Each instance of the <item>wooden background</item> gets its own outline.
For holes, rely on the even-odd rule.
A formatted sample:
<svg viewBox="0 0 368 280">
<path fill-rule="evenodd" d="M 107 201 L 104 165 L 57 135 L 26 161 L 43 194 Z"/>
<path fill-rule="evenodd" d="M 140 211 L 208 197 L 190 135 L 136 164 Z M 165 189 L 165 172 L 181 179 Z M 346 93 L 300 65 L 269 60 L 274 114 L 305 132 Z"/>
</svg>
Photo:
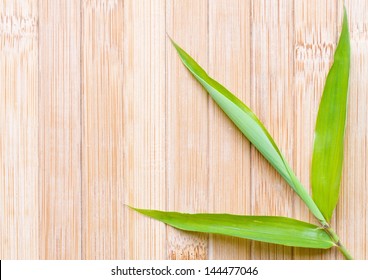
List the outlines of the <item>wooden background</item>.
<svg viewBox="0 0 368 280">
<path fill-rule="evenodd" d="M 219 109 L 183 66 L 168 39 L 168 33 L 213 76 L 249 105 L 266 125 L 302 182 L 308 187 L 314 124 L 327 71 L 331 65 L 342 21 L 342 1 L 192 0 L 80 0 L 0 0 L 0 259 L 334 259 L 343 257 L 335 250 L 326 251 L 293 248 L 212 235 L 181 232 L 132 212 L 124 204 L 145 208 L 191 212 L 221 212 L 266 215 L 283 215 L 316 223 L 302 202 Z M 368 190 L 368 138 L 367 114 L 368 100 L 368 0 L 346 0 L 351 35 L 352 61 L 344 172 L 341 198 L 332 221 L 333 226 L 355 258 L 368 259 Z"/>
</svg>

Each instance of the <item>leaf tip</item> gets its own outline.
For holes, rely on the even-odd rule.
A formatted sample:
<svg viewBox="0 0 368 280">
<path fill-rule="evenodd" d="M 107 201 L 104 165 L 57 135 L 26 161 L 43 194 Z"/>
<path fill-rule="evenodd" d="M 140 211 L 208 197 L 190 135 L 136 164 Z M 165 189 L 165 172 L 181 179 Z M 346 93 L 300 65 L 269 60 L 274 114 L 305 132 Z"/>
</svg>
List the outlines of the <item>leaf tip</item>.
<svg viewBox="0 0 368 280">
<path fill-rule="evenodd" d="M 345 5 L 344 6 L 344 11 L 343 16 L 342 29 L 341 33 L 345 33 L 348 34 L 344 36 L 348 37 L 346 39 L 348 43 L 350 43 L 349 36 L 348 18 L 347 11 Z"/>
<path fill-rule="evenodd" d="M 130 209 L 138 212 L 139 209 L 124 203 L 123 205 L 129 208 Z"/>
<path fill-rule="evenodd" d="M 173 40 L 171 36 L 166 32 L 166 34 L 173 46 L 178 50 L 180 49 L 180 48 L 177 43 Z"/>
</svg>

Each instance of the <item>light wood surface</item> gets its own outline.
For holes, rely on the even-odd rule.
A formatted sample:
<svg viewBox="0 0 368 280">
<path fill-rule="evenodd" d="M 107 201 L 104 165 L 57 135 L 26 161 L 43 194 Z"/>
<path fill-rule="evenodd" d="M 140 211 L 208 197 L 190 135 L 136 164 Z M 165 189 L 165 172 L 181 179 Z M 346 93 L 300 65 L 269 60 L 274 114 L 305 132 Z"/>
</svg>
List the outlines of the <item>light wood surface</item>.
<svg viewBox="0 0 368 280">
<path fill-rule="evenodd" d="M 342 259 L 336 250 L 312 250 L 286 247 L 214 235 L 183 232 L 136 214 L 126 206 L 188 212 L 206 212 L 288 216 L 316 223 L 307 208 L 260 154 L 250 144 L 185 69 L 166 35 L 171 36 L 215 78 L 251 107 L 268 128 L 303 184 L 308 188 L 314 126 L 326 75 L 332 62 L 341 24 L 343 1 L 263 0 L 78 0 L 0 0 L 0 259 Z M 356 259 L 368 259 L 368 178 L 368 100 L 367 96 L 368 52 L 368 0 L 346 0 L 351 38 L 351 75 L 344 170 L 341 195 L 332 223 L 346 246 Z"/>
</svg>

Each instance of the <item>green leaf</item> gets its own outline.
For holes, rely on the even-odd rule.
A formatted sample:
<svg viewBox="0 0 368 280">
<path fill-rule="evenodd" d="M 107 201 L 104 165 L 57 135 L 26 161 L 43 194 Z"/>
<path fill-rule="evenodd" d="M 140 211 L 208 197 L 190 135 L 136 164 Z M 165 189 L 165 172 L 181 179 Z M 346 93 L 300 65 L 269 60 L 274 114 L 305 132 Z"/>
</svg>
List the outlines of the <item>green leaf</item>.
<svg viewBox="0 0 368 280">
<path fill-rule="evenodd" d="M 215 101 L 248 139 L 281 175 L 301 198 L 319 221 L 323 222 L 324 218 L 316 205 L 306 190 L 302 185 L 293 172 L 265 127 L 253 112 L 241 101 L 223 86 L 213 79 L 201 68 L 199 64 L 172 40 L 172 42 L 176 49 L 183 63 L 193 75 L 204 87 Z"/>
<path fill-rule="evenodd" d="M 237 237 L 288 246 L 327 249 L 334 245 L 327 233 L 322 229 L 317 226 L 290 218 L 273 216 L 245 216 L 225 214 L 189 214 L 174 212 L 168 212 L 153 210 L 131 208 L 142 214 L 160 221 L 179 229 L 189 231 L 219 234 Z"/>
<path fill-rule="evenodd" d="M 334 62 L 328 74 L 319 108 L 316 124 L 313 155 L 311 173 L 312 191 L 314 200 L 324 216 L 329 221 L 336 206 L 339 197 L 340 185 L 342 171 L 344 147 L 344 134 L 346 121 L 347 107 L 348 87 L 350 60 L 350 49 L 348 23 L 346 11 L 344 8 L 344 16 L 341 34 L 334 56 Z"/>
</svg>

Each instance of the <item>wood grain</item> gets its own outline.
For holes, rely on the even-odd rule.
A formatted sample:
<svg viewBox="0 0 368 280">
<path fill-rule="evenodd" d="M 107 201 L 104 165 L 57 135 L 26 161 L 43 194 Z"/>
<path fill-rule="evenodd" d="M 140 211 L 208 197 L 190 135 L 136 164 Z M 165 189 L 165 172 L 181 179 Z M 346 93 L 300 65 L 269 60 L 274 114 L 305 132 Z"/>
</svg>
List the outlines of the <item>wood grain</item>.
<svg viewBox="0 0 368 280">
<path fill-rule="evenodd" d="M 213 100 L 209 101 L 209 178 L 210 194 L 209 207 L 211 212 L 242 214 L 251 213 L 251 199 L 250 154 L 251 150 L 249 142 L 236 127 L 226 116 Z M 250 39 L 251 26 L 250 15 L 250 1 L 236 1 L 221 0 L 209 2 L 209 45 L 208 49 L 209 59 L 209 74 L 219 81 L 246 103 L 250 105 L 250 52 L 251 48 L 247 43 Z M 210 259 L 245 259 L 250 258 L 251 242 L 242 239 L 213 235 L 210 239 L 209 247 Z M 220 30 L 228 30 L 225 32 L 217 32 Z"/>
<path fill-rule="evenodd" d="M 124 167 L 124 185 L 125 203 L 136 207 L 166 210 L 166 151 L 165 147 L 166 141 L 166 117 L 165 50 L 166 45 L 165 22 L 165 1 L 159 0 L 149 1 L 124 1 L 124 46 L 123 105 L 123 119 Z M 166 228 L 164 224 L 158 223 L 134 212 L 121 205 L 119 207 L 124 208 L 126 219 L 121 221 L 125 234 L 126 259 L 166 259 Z"/>
<path fill-rule="evenodd" d="M 294 67 L 294 74 L 293 97 L 296 109 L 293 117 L 295 121 L 295 128 L 294 139 L 296 144 L 295 155 L 297 161 L 295 169 L 302 183 L 310 190 L 310 172 L 313 147 L 313 141 L 315 124 L 318 111 L 318 107 L 322 94 L 327 73 L 333 61 L 334 50 L 337 44 L 338 34 L 337 23 L 341 21 L 337 19 L 337 6 L 323 1 L 315 1 L 304 2 L 298 1 L 295 2 L 294 27 L 295 28 Z M 295 248 L 295 258 L 307 259 L 336 258 L 335 250 L 324 251 L 301 249 Z M 298 200 L 294 202 L 294 214 L 297 218 L 315 223 L 316 221 L 302 202 Z M 335 216 L 331 221 L 333 226 L 335 226 Z"/>
<path fill-rule="evenodd" d="M 365 78 L 368 72 L 368 23 L 366 15 L 368 12 L 368 1 L 346 1 L 346 7 L 348 11 L 348 16 L 350 20 L 349 25 L 351 36 L 351 66 L 349 90 L 349 107 L 346 131 L 345 152 L 345 157 L 342 190 L 339 205 L 338 203 L 336 214 L 337 231 L 342 240 L 351 251 L 353 255 L 356 259 L 368 259 L 368 247 L 367 243 L 368 229 L 368 193 L 367 188 L 368 180 L 367 176 L 368 172 L 367 158 L 368 154 L 368 118 L 367 113 L 368 99 L 366 93 L 368 86 L 368 82 Z M 339 10 L 339 17 L 343 16 L 341 15 L 341 6 Z M 341 27 L 341 22 L 337 22 L 340 29 Z M 337 257 L 342 258 L 339 254 Z"/>
<path fill-rule="evenodd" d="M 293 24 L 292 20 L 293 3 L 289 1 L 266 1 L 252 1 L 252 26 L 251 59 L 252 63 L 251 74 L 251 107 L 268 129 L 291 166 L 293 166 L 293 137 L 294 115 L 296 111 L 291 109 L 294 105 L 291 96 L 291 87 L 292 79 L 287 78 L 292 75 Z M 267 215 L 292 216 L 293 202 L 297 198 L 291 189 L 256 149 L 252 147 L 251 157 L 252 201 L 252 215 Z M 292 255 L 292 248 L 262 243 L 254 242 L 252 253 L 252 258 L 259 259 L 290 259 Z"/>
<path fill-rule="evenodd" d="M 40 57 L 39 62 L 40 76 L 39 101 L 39 174 L 40 202 L 39 206 L 40 228 L 40 259 L 81 259 L 81 146 L 80 81 L 80 7 L 78 1 L 49 1 L 39 0 L 39 35 L 39 51 Z"/>
<path fill-rule="evenodd" d="M 261 0 L 82 0 L 78 1 L 24 0 L 0 0 L 0 259 L 343 259 L 337 250 L 313 250 L 285 247 L 221 236 L 182 232 L 132 212 L 126 205 L 172 211 L 280 215 L 316 222 L 303 203 L 283 180 L 241 134 L 184 67 L 169 40 L 168 34 L 187 51 L 215 78 L 251 107 L 270 131 L 288 161 L 305 187 L 310 189 L 309 175 L 315 121 L 326 75 L 331 65 L 341 26 L 343 1 Z M 368 259 L 368 207 L 367 175 L 368 125 L 367 73 L 368 57 L 368 0 L 346 0 L 351 36 L 351 75 L 344 170 L 341 196 L 331 223 L 355 259 Z"/>
<path fill-rule="evenodd" d="M 167 40 L 167 114 L 166 118 L 167 140 L 167 168 L 166 173 L 168 194 L 167 199 L 168 211 L 198 212 L 208 211 L 208 98 L 207 94 L 196 81 L 191 78 L 191 74 L 184 68 L 175 50 Z M 186 0 L 166 1 L 166 27 L 168 34 L 189 52 L 203 66 L 207 68 L 208 64 L 208 28 L 207 24 L 208 12 L 208 1 Z M 204 234 L 186 233 L 169 227 L 167 232 L 168 246 L 168 259 L 206 259 L 208 255 L 208 236 Z M 182 83 L 183 78 L 187 81 Z"/>
<path fill-rule="evenodd" d="M 38 213 L 40 188 L 38 182 L 38 153 L 39 149 L 38 142 L 38 124 L 39 84 L 38 71 L 39 67 L 38 32 L 38 7 L 36 1 L 1 1 L 0 8 L 0 127 L 1 134 L 0 139 L 0 252 L 1 259 L 38 259 L 40 250 L 39 243 L 39 218 Z"/>
<path fill-rule="evenodd" d="M 123 3 L 119 1 L 106 1 L 86 0 L 81 3 L 82 21 L 81 25 L 82 89 L 81 95 L 82 105 L 82 232 L 82 259 L 117 259 L 124 258 L 124 242 L 126 229 L 122 224 L 124 196 L 128 194 L 124 192 L 124 178 L 123 174 L 124 154 L 124 145 L 123 90 L 123 22 L 124 16 Z"/>
</svg>

